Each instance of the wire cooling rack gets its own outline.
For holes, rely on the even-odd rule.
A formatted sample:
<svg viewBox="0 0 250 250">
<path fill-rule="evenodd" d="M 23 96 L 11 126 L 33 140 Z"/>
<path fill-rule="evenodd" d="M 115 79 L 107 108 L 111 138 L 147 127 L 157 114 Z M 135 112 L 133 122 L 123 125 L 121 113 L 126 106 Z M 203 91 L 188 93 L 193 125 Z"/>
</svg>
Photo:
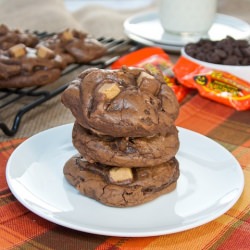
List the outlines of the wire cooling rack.
<svg viewBox="0 0 250 250">
<path fill-rule="evenodd" d="M 8 136 L 12 136 L 15 135 L 19 128 L 22 118 L 26 113 L 61 93 L 68 87 L 68 83 L 60 85 L 56 84 L 58 80 L 53 83 L 46 86 L 38 86 L 18 89 L 16 88 L 6 88 L 0 89 L 0 127 L 4 134 Z M 120 57 L 125 54 L 133 51 L 138 49 L 142 46 L 130 40 L 107 38 L 102 37 L 97 39 L 100 42 L 106 47 L 107 51 L 106 55 L 102 57 L 87 64 L 74 64 L 70 65 L 62 72 L 61 77 L 63 77 L 76 70 L 83 66 L 88 68 L 89 67 L 106 68 L 110 65 Z M 8 112 L 8 108 L 12 105 L 17 103 L 20 103 L 19 107 L 14 111 L 13 117 L 10 117 L 12 121 L 10 125 L 2 118 L 1 113 L 4 112 Z M 37 32 L 33 32 L 40 37 L 38 38 L 44 38 L 55 34 L 44 32 Z M 22 101 L 25 97 L 25 103 L 22 105 Z"/>
</svg>

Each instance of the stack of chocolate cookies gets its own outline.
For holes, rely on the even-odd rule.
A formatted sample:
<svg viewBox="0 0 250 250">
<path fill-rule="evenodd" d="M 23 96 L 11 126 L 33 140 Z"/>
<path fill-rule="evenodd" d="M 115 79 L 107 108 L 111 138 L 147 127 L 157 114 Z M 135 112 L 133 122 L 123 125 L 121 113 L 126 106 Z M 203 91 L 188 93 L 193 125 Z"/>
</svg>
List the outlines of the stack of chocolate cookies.
<svg viewBox="0 0 250 250">
<path fill-rule="evenodd" d="M 79 153 L 68 160 L 64 167 L 64 174 L 68 182 L 79 190 L 81 194 L 94 199 L 106 205 L 118 207 L 126 207 L 138 205 L 152 200 L 175 189 L 179 175 L 179 165 L 175 156 L 179 148 L 178 132 L 174 123 L 178 115 L 179 107 L 176 97 L 171 88 L 167 86 L 160 72 L 149 72 L 144 69 L 124 67 L 118 70 L 108 70 L 92 68 L 84 71 L 69 86 L 62 94 L 62 103 L 69 108 L 76 119 L 73 127 L 72 136 L 73 145 Z"/>
</svg>

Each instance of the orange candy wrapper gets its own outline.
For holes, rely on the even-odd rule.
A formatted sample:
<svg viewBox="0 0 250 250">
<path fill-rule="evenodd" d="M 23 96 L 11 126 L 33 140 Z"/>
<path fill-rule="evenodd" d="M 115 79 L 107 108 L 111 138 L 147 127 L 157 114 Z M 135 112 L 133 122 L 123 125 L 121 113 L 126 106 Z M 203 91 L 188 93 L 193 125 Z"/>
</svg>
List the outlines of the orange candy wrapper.
<svg viewBox="0 0 250 250">
<path fill-rule="evenodd" d="M 188 90 L 185 86 L 181 85 L 177 82 L 172 70 L 173 65 L 165 51 L 160 48 L 154 47 L 146 47 L 130 53 L 120 58 L 115 62 L 111 66 L 112 69 L 116 69 L 120 68 L 125 65 L 129 67 L 138 67 L 142 68 L 149 69 L 154 72 L 161 71 L 163 75 L 167 85 L 172 88 L 177 98 L 178 102 L 181 102 L 188 92 Z"/>
<path fill-rule="evenodd" d="M 208 68 L 191 61 L 186 58 L 181 56 L 175 65 L 173 69 L 175 76 L 180 83 L 189 88 L 193 88 L 197 89 L 200 94 L 205 97 L 215 101 L 229 106 L 234 108 L 239 111 L 244 110 L 250 109 L 250 83 L 247 82 L 237 77 L 226 72 L 221 71 Z"/>
</svg>

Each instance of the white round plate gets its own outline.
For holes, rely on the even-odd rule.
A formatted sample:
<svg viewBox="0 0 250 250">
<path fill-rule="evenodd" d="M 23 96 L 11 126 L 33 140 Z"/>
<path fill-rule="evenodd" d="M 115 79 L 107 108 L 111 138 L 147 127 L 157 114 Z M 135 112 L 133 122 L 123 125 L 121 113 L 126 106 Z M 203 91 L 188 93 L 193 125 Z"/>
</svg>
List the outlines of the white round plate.
<svg viewBox="0 0 250 250">
<path fill-rule="evenodd" d="M 202 37 L 198 36 L 180 36 L 165 32 L 159 20 L 158 13 L 154 11 L 155 12 L 147 12 L 135 15 L 125 20 L 124 25 L 124 32 L 127 34 L 132 34 L 142 38 L 156 43 L 159 45 L 164 44 L 170 46 L 172 45 L 177 46 L 183 46 L 191 42 L 196 42 Z M 211 40 L 220 40 L 226 37 L 226 36 L 230 36 L 236 39 L 248 39 L 250 36 L 250 25 L 246 22 L 237 18 L 230 16 L 222 14 L 217 14 L 214 23 L 208 32 L 202 38 L 207 38 Z"/>
<path fill-rule="evenodd" d="M 152 236 L 179 232 L 196 227 L 213 220 L 223 214 L 235 204 L 242 192 L 244 184 L 243 172 L 238 162 L 227 150 L 207 137 L 179 127 L 180 149 L 177 155 L 180 165 L 180 175 L 176 190 L 160 197 L 148 203 L 139 206 L 128 208 L 118 208 L 105 206 L 96 201 L 79 194 L 77 190 L 66 181 L 63 175 L 63 167 L 65 163 L 76 151 L 72 145 L 72 123 L 50 129 L 31 137 L 22 143 L 12 154 L 7 164 L 6 175 L 9 188 L 17 199 L 27 208 L 38 215 L 50 221 L 69 228 L 90 233 L 113 236 L 135 237 Z"/>
</svg>

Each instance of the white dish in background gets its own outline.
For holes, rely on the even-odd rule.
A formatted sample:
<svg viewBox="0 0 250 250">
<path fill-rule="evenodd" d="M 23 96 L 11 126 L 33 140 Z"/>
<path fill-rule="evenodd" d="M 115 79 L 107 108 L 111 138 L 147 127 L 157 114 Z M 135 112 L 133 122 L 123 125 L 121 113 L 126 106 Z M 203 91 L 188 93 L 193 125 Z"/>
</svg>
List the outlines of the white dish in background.
<svg viewBox="0 0 250 250">
<path fill-rule="evenodd" d="M 188 43 L 192 42 L 196 42 L 201 39 L 201 36 L 180 36 L 165 32 L 160 22 L 157 12 L 147 12 L 132 16 L 125 20 L 124 25 L 124 30 L 126 34 L 131 34 L 141 38 L 159 44 L 157 45 L 180 46 L 184 46 Z M 230 36 L 236 39 L 250 39 L 250 25 L 244 21 L 234 17 L 222 14 L 217 14 L 216 18 L 214 23 L 206 35 L 205 34 L 202 38 L 207 38 L 211 40 L 220 40 L 226 37 L 226 36 Z"/>
<path fill-rule="evenodd" d="M 131 33 L 127 33 L 126 35 L 132 40 L 137 42 L 148 46 L 159 47 L 167 51 L 176 52 L 176 53 L 180 53 L 181 49 L 183 48 L 182 46 L 178 46 L 163 44 L 159 44 L 155 42 L 142 38 L 136 35 Z"/>
<path fill-rule="evenodd" d="M 179 128 L 180 148 L 177 155 L 180 165 L 180 176 L 176 190 L 153 201 L 139 206 L 127 208 L 116 208 L 103 205 L 96 201 L 80 195 L 77 190 L 68 183 L 63 175 L 63 167 L 65 163 L 76 151 L 72 144 L 72 123 L 50 129 L 31 137 L 25 141 L 13 152 L 7 164 L 6 175 L 8 184 L 15 197 L 27 208 L 38 215 L 50 221 L 69 228 L 91 233 L 114 236 L 139 237 L 167 234 L 179 232 L 202 225 L 215 219 L 230 209 L 236 202 L 242 193 L 244 185 L 244 177 L 241 167 L 234 157 L 226 149 L 207 137 L 183 128 Z"/>
<path fill-rule="evenodd" d="M 220 71 L 226 72 L 231 74 L 249 83 L 250 85 L 250 65 L 248 66 L 229 65 L 225 65 L 219 64 L 210 63 L 203 61 L 197 59 L 190 56 L 185 52 L 185 48 L 182 48 L 181 53 L 181 55 L 189 60 L 194 62 L 207 68 Z M 250 90 L 250 86 L 249 86 L 248 90 L 249 91 Z"/>
</svg>

